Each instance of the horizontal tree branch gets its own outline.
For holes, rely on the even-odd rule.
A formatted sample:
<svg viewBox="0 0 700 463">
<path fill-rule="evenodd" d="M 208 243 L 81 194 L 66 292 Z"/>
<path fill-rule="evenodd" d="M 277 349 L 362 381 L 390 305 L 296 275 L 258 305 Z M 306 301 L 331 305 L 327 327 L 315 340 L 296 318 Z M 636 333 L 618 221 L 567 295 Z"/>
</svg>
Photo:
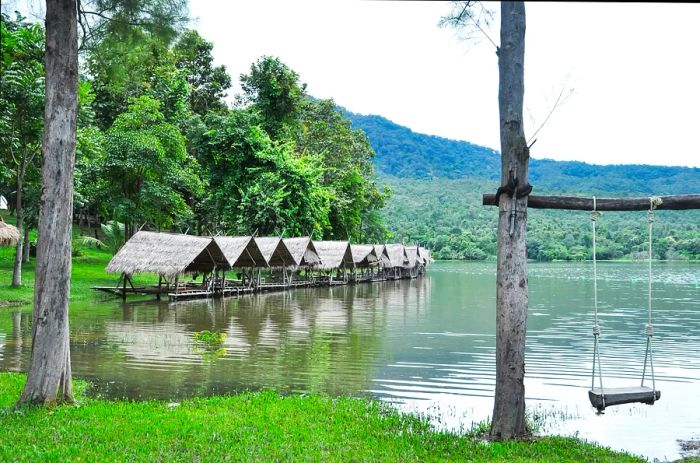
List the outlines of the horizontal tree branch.
<svg viewBox="0 0 700 463">
<path fill-rule="evenodd" d="M 528 208 L 547 209 L 580 210 L 593 211 L 593 197 L 557 196 L 538 196 L 530 195 L 528 201 Z M 596 198 L 596 210 L 603 211 L 641 211 L 650 209 L 650 197 L 642 197 L 640 198 Z M 660 210 L 681 210 L 700 209 L 700 194 L 693 194 L 689 195 L 659 196 L 662 201 L 655 209 Z M 495 206 L 495 194 L 483 194 L 483 206 Z"/>
</svg>

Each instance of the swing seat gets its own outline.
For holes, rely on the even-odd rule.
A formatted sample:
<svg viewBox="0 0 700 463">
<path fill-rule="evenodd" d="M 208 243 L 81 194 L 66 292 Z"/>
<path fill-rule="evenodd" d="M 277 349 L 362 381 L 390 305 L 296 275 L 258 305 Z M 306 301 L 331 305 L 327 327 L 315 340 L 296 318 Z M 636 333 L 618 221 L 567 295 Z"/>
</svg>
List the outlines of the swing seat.
<svg viewBox="0 0 700 463">
<path fill-rule="evenodd" d="M 661 392 L 648 387 L 641 386 L 639 387 L 603 388 L 601 393 L 601 388 L 592 388 L 589 392 L 589 398 L 591 405 L 600 411 L 608 406 L 632 403 L 641 403 L 653 405 L 655 401 L 660 399 Z"/>
</svg>

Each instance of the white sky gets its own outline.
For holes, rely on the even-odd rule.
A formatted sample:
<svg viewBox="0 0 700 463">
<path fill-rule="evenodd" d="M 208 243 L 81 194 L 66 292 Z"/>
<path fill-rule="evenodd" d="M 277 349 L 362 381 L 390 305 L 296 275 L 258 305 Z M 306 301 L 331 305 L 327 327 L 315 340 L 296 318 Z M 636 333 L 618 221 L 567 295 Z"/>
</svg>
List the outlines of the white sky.
<svg viewBox="0 0 700 463">
<path fill-rule="evenodd" d="M 322 98 L 331 97 L 351 111 L 381 115 L 418 132 L 464 140 L 498 149 L 497 59 L 492 45 L 486 39 L 478 43 L 461 41 L 454 30 L 437 28 L 439 18 L 450 10 L 449 2 L 294 2 L 190 0 L 194 28 L 214 44 L 215 59 L 226 66 L 235 79 L 263 54 L 277 56 L 299 73 L 310 94 Z M 538 136 L 532 151 L 533 157 L 584 161 L 594 163 L 635 163 L 700 166 L 700 26 L 700 4 L 527 4 L 526 63 L 526 117 L 529 135 L 539 126 L 562 88 L 575 89 Z M 489 35 L 498 43 L 498 17 Z"/>
<path fill-rule="evenodd" d="M 332 99 L 353 112 L 381 115 L 414 131 L 465 140 L 499 150 L 497 93 L 498 87 L 497 59 L 493 46 L 486 40 L 466 42 L 454 30 L 438 28 L 438 20 L 452 8 L 449 2 L 270 1 L 189 0 L 193 28 L 213 44 L 216 64 L 225 64 L 235 83 L 231 95 L 239 91 L 238 76 L 263 54 L 278 56 L 299 74 L 313 96 Z M 633 163 L 700 166 L 700 4 L 671 4 L 527 3 L 525 119 L 527 137 L 543 122 L 561 89 L 574 90 L 539 133 L 531 156 L 605 164 Z M 498 15 L 488 33 L 498 43 Z M 499 3 L 488 3 L 496 11 Z"/>
</svg>

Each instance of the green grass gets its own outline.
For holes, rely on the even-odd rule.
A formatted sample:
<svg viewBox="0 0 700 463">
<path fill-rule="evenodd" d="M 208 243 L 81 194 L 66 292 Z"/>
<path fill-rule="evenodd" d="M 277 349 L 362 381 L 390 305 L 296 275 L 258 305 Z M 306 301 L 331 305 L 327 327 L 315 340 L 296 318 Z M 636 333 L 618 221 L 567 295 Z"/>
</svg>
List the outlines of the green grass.
<svg viewBox="0 0 700 463">
<path fill-rule="evenodd" d="M 73 258 L 71 282 L 71 303 L 85 301 L 95 297 L 95 291 L 90 288 L 96 286 L 114 286 L 120 276 L 113 274 L 107 274 L 104 270 L 112 255 L 107 251 L 88 246 L 76 245 L 77 254 Z M 11 286 L 15 249 L 14 247 L 0 247 L 0 309 L 9 303 L 26 305 L 33 303 L 34 285 L 35 258 L 30 258 L 30 262 L 22 265 L 22 286 L 17 288 Z M 134 284 L 149 283 L 157 282 L 157 276 L 151 275 L 138 275 L 133 278 Z M 5 221 L 9 223 L 15 223 L 14 217 L 3 214 Z M 76 226 L 74 232 L 74 238 L 79 237 L 81 232 Z"/>
<path fill-rule="evenodd" d="M 172 407 L 165 402 L 115 402 L 79 397 L 79 406 L 26 407 L 16 408 L 12 405 L 19 395 L 24 382 L 24 375 L 0 372 L 0 462 L 27 461 L 48 462 L 78 461 L 93 462 L 116 461 L 210 462 L 231 461 L 267 462 L 272 461 L 305 461 L 316 462 L 339 461 L 390 461 L 413 462 L 437 461 L 510 462 L 638 462 L 643 460 L 570 438 L 548 437 L 529 442 L 488 443 L 435 430 L 425 421 L 410 415 L 403 415 L 376 402 L 349 398 L 331 398 L 323 396 L 285 397 L 272 392 L 247 393 L 233 396 L 201 398 L 186 401 Z M 85 384 L 77 381 L 77 390 L 84 390 Z"/>
</svg>

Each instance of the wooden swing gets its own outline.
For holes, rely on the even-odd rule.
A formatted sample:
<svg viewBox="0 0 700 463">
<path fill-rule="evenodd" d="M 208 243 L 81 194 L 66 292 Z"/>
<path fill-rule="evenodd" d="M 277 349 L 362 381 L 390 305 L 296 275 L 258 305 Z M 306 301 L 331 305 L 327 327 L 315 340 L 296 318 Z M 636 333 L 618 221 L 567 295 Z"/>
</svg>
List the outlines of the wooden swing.
<svg viewBox="0 0 700 463">
<path fill-rule="evenodd" d="M 601 332 L 598 322 L 597 266 L 596 245 L 596 223 L 601 214 L 596 207 L 596 198 L 593 196 L 593 209 L 591 213 L 592 235 L 594 298 L 594 324 L 593 328 L 594 342 L 593 362 L 591 380 L 591 388 L 587 394 L 591 403 L 600 413 L 608 406 L 630 403 L 643 403 L 652 405 L 660 398 L 661 392 L 656 387 L 653 359 L 653 353 L 651 341 L 653 336 L 652 311 L 652 230 L 656 207 L 662 203 L 661 199 L 657 197 L 650 198 L 650 207 L 647 214 L 648 231 L 648 320 L 645 333 L 647 338 L 645 358 L 641 381 L 641 385 L 637 387 L 603 388 L 603 377 L 600 358 L 599 339 Z M 650 368 L 652 383 L 652 388 L 644 386 L 648 363 Z M 596 363 L 598 368 L 599 387 L 595 387 Z"/>
<path fill-rule="evenodd" d="M 646 328 L 647 346 L 641 384 L 639 387 L 611 388 L 603 388 L 599 348 L 600 329 L 597 318 L 597 273 L 595 247 L 593 252 L 594 260 L 595 321 L 593 330 L 594 338 L 594 356 L 591 388 L 589 394 L 590 403 L 600 411 L 609 406 L 627 403 L 644 403 L 651 404 L 660 399 L 660 391 L 656 389 L 651 340 L 653 336 L 653 327 L 651 317 L 651 234 L 655 209 L 676 210 L 700 209 L 700 194 L 667 196 L 646 198 L 592 198 L 565 196 L 541 196 L 529 195 L 531 187 L 524 195 L 528 197 L 527 207 L 541 209 L 579 210 L 592 211 L 594 215 L 592 219 L 595 239 L 595 222 L 600 211 L 648 211 L 649 237 L 649 316 Z M 486 206 L 498 206 L 498 194 L 484 194 L 482 204 Z M 516 190 L 511 192 L 511 235 L 516 217 L 516 202 L 512 197 L 519 197 Z M 648 364 L 650 368 L 652 388 L 644 386 Z M 596 361 L 600 386 L 595 387 Z"/>
</svg>

